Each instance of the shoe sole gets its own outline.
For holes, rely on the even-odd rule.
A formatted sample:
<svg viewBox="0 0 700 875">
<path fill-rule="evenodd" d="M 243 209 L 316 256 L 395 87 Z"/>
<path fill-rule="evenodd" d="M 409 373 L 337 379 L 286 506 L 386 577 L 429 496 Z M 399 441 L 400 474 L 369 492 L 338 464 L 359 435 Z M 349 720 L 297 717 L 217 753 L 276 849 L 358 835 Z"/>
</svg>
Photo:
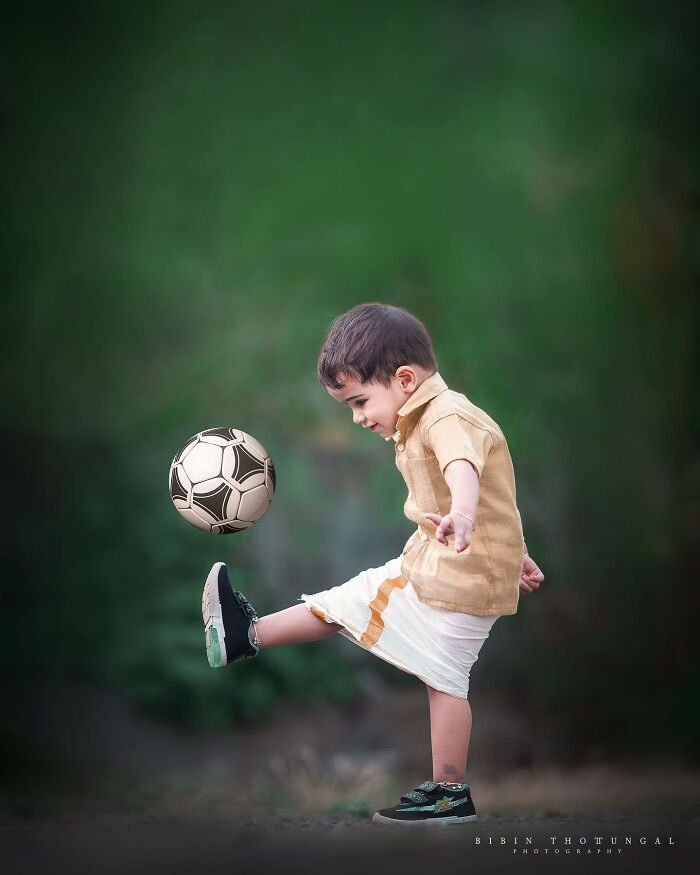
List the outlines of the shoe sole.
<svg viewBox="0 0 700 875">
<path fill-rule="evenodd" d="M 202 615 L 205 628 L 206 651 L 209 664 L 212 668 L 223 667 L 227 664 L 225 644 L 225 634 L 219 597 L 218 580 L 220 568 L 225 564 L 221 562 L 217 562 L 212 567 L 208 575 L 204 586 L 202 598 Z"/>
<path fill-rule="evenodd" d="M 405 820 L 388 817 L 382 815 L 377 812 L 373 816 L 372 821 L 377 823 L 406 826 L 445 826 L 476 821 L 479 815 L 473 815 L 460 817 L 456 816 L 452 816 L 440 818 L 433 818 L 409 820 Z"/>
</svg>

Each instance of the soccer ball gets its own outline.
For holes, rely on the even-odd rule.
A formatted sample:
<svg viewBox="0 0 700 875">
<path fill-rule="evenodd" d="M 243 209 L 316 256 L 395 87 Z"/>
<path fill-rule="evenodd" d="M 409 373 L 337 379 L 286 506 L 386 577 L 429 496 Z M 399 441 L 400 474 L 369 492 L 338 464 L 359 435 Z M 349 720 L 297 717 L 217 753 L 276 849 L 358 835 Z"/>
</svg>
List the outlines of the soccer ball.
<svg viewBox="0 0 700 875">
<path fill-rule="evenodd" d="M 223 427 L 205 430 L 188 439 L 174 457 L 169 470 L 169 490 L 174 505 L 183 518 L 199 529 L 216 534 L 236 533 L 247 529 L 260 519 L 269 507 L 275 490 L 276 477 L 273 463 L 264 447 L 252 436 L 238 429 Z"/>
</svg>

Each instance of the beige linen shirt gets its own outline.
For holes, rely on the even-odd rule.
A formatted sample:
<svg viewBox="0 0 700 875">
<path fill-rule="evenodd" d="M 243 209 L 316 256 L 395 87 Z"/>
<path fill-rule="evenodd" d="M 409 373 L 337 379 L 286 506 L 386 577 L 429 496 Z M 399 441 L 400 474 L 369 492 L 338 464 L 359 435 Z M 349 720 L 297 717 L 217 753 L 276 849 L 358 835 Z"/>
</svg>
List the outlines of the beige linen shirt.
<svg viewBox="0 0 700 875">
<path fill-rule="evenodd" d="M 388 440 L 395 440 L 395 462 L 409 489 L 403 512 L 417 527 L 403 549 L 401 573 L 412 583 L 419 601 L 449 610 L 481 616 L 508 615 L 517 612 L 524 546 L 521 519 L 516 503 L 516 490 L 513 466 L 505 437 L 495 421 L 461 394 L 449 389 L 437 371 L 419 386 L 398 412 L 397 430 Z M 436 539 L 437 527 L 425 518 L 425 513 L 448 514 L 451 506 L 451 493 L 443 475 L 445 467 L 454 459 L 466 459 L 474 465 L 479 479 L 479 498 L 470 546 L 460 554 L 455 551 L 454 535 L 449 535 L 447 547 Z"/>
</svg>

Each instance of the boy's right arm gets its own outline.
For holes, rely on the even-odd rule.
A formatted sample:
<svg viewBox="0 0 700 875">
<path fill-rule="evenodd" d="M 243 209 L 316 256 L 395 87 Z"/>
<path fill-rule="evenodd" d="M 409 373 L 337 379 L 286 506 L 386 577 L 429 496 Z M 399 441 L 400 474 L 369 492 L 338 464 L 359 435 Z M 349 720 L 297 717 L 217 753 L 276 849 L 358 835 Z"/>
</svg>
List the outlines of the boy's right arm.
<svg viewBox="0 0 700 875">
<path fill-rule="evenodd" d="M 519 588 L 522 593 L 529 593 L 537 589 L 544 579 L 544 575 L 537 565 L 531 558 L 527 552 L 527 548 L 524 544 L 523 566 L 520 579 Z"/>
</svg>

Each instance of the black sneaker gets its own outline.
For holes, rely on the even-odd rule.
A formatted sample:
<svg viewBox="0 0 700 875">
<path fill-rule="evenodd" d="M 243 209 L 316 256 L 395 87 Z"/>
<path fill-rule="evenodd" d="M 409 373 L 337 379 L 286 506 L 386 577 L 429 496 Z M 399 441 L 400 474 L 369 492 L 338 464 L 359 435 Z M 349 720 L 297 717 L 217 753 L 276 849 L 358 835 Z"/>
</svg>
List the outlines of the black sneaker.
<svg viewBox="0 0 700 875">
<path fill-rule="evenodd" d="M 430 823 L 437 825 L 445 825 L 461 823 L 478 820 L 468 784 L 461 784 L 457 787 L 452 787 L 430 781 L 426 781 L 401 797 L 400 803 L 393 807 L 377 811 L 372 817 L 375 823 L 404 824 Z"/>
<path fill-rule="evenodd" d="M 218 562 L 213 565 L 205 582 L 202 599 L 202 614 L 205 627 L 206 650 L 210 667 L 221 667 L 244 658 L 251 658 L 257 655 L 259 648 L 254 642 L 258 636 L 251 638 L 250 633 L 254 621 L 258 619 L 255 609 L 242 594 L 232 588 L 225 564 Z"/>
</svg>

